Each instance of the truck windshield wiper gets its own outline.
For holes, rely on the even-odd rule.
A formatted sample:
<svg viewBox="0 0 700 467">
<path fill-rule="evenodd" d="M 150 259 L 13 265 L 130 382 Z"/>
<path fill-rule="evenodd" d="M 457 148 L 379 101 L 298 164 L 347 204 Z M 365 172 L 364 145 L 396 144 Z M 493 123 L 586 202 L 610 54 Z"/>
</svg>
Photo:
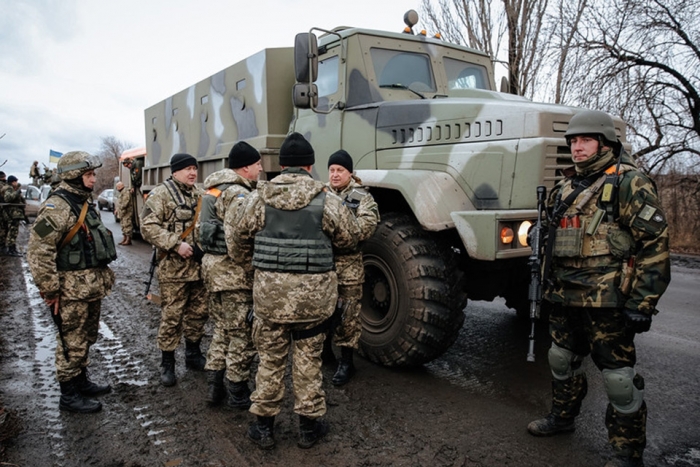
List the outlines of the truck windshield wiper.
<svg viewBox="0 0 700 467">
<path fill-rule="evenodd" d="M 417 95 L 422 99 L 426 99 L 426 97 L 422 94 L 404 85 L 399 83 L 394 83 L 396 84 L 388 84 L 380 85 L 380 88 L 384 88 L 401 89 L 410 91 Z"/>
</svg>

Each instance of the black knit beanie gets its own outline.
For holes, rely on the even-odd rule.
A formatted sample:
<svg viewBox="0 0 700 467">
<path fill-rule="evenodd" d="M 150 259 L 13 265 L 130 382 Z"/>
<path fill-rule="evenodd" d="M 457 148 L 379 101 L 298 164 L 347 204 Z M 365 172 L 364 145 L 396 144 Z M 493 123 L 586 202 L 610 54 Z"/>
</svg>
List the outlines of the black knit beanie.
<svg viewBox="0 0 700 467">
<path fill-rule="evenodd" d="M 349 171 L 349 172 L 353 172 L 353 161 L 351 156 L 344 150 L 340 149 L 331 155 L 328 161 L 328 168 L 332 165 L 339 165 L 343 167 Z"/>
<path fill-rule="evenodd" d="M 171 173 L 174 173 L 178 171 L 186 168 L 190 166 L 198 167 L 197 159 L 188 154 L 184 153 L 179 153 L 174 155 L 173 155 L 170 161 Z"/>
<path fill-rule="evenodd" d="M 7 182 L 11 184 L 12 183 L 16 181 L 18 181 L 17 177 L 13 176 L 15 175 L 11 175 L 7 178 Z"/>
<path fill-rule="evenodd" d="M 282 166 L 296 167 L 309 166 L 315 164 L 315 156 L 313 148 L 309 142 L 300 134 L 295 132 L 286 137 L 280 148 L 279 164 Z"/>
<path fill-rule="evenodd" d="M 234 145 L 229 153 L 228 160 L 228 167 L 231 169 L 235 169 L 248 166 L 257 162 L 261 159 L 259 152 L 249 144 L 243 141 L 240 141 Z"/>
</svg>

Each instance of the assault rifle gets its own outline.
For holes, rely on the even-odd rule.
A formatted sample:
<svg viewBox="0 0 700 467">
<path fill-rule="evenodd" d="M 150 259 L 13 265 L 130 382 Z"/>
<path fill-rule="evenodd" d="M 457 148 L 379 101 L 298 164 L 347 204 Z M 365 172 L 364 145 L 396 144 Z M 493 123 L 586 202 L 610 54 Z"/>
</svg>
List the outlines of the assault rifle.
<svg viewBox="0 0 700 467">
<path fill-rule="evenodd" d="M 145 293 L 145 297 L 150 300 L 156 303 L 160 303 L 160 297 L 153 295 L 149 293 L 155 272 L 157 266 L 158 260 L 158 255 L 157 248 L 154 246 L 150 263 L 148 280 L 143 282 L 146 286 Z"/>
<path fill-rule="evenodd" d="M 538 215 L 536 224 L 532 227 L 529 236 L 529 242 L 532 249 L 532 252 L 528 260 L 531 278 L 528 293 L 528 299 L 530 303 L 530 312 L 531 328 L 529 338 L 529 348 L 527 356 L 527 362 L 535 362 L 534 344 L 535 338 L 535 327 L 536 321 L 539 316 L 541 300 L 542 300 L 542 268 L 544 257 L 544 237 L 545 239 L 543 221 L 546 216 L 546 186 L 537 186 L 537 205 Z"/>
</svg>

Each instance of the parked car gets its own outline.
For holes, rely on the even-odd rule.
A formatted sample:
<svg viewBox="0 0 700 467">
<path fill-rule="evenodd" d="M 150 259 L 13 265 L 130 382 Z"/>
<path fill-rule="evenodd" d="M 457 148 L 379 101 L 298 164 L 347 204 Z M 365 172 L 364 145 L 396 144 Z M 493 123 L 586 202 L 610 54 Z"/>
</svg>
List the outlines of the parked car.
<svg viewBox="0 0 700 467">
<path fill-rule="evenodd" d="M 98 207 L 101 210 L 105 209 L 109 211 L 114 211 L 114 189 L 105 189 L 98 197 L 97 201 Z"/>
<path fill-rule="evenodd" d="M 36 217 L 41 206 L 48 197 L 51 190 L 50 184 L 39 187 L 33 185 L 29 185 L 21 189 L 26 203 L 25 214 L 29 217 Z"/>
</svg>

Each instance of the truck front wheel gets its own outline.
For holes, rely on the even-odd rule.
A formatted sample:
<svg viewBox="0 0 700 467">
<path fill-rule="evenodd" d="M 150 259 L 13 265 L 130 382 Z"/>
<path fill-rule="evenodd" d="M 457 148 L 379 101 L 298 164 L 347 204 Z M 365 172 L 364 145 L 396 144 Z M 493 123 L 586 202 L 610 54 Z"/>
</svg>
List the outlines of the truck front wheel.
<svg viewBox="0 0 700 467">
<path fill-rule="evenodd" d="M 374 235 L 362 245 L 365 274 L 361 315 L 363 328 L 360 340 L 360 353 L 372 361 L 388 366 L 405 366 L 418 365 L 435 359 L 451 346 L 456 339 L 464 319 L 463 311 L 467 298 L 464 288 L 463 274 L 457 269 L 448 249 L 443 248 L 409 215 L 391 213 L 385 214 Z"/>
</svg>

